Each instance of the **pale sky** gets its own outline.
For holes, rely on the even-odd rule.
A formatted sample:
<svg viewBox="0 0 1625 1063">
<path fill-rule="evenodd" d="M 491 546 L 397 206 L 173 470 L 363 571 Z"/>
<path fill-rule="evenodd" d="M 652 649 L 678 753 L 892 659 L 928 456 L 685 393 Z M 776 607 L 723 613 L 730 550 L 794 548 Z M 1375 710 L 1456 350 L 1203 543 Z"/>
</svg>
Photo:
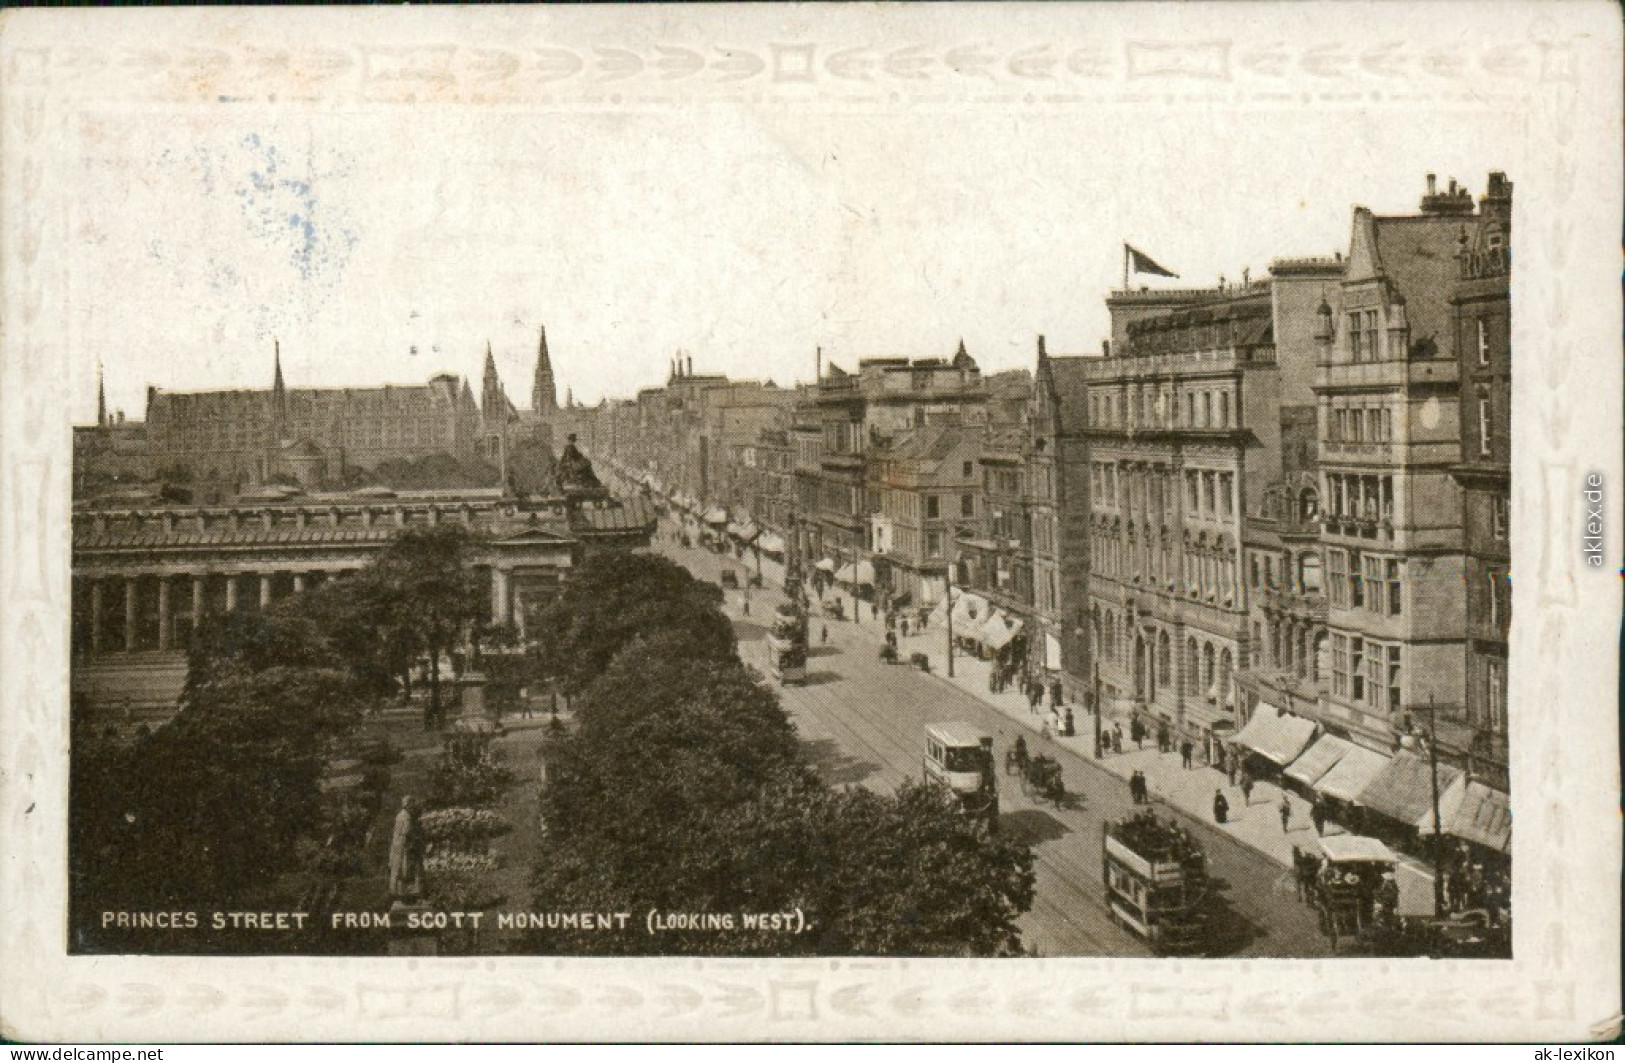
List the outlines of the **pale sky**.
<svg viewBox="0 0 1625 1063">
<path fill-rule="evenodd" d="M 141 417 L 145 384 L 187 390 L 269 385 L 274 335 L 290 386 L 421 382 L 443 369 L 477 379 L 488 340 L 514 401 L 527 406 L 537 325 L 546 323 L 559 389 L 589 402 L 661 382 L 676 351 L 691 353 L 696 370 L 788 382 L 812 377 L 815 346 L 838 365 L 871 355 L 948 356 L 961 337 L 986 372 L 1031 365 L 1037 333 L 1057 352 L 1097 351 L 1107 328 L 1104 295 L 1119 283 L 1124 239 L 1182 275 L 1180 285 L 1262 273 L 1272 257 L 1346 251 L 1353 203 L 1392 213 L 1414 211 L 1428 170 L 1482 192 L 1487 171 L 1504 168 L 1516 183 L 1516 124 L 1475 111 L 1460 121 L 1441 111 L 1322 114 L 1292 108 L 1179 108 L 1147 121 L 1145 108 L 1019 114 L 960 110 L 757 108 L 711 101 L 685 110 L 630 114 L 362 108 L 323 114 L 292 106 L 224 105 L 155 113 L 89 113 L 78 124 L 78 187 L 71 209 L 75 420 L 94 417 L 94 360 L 104 358 L 109 404 Z"/>
</svg>

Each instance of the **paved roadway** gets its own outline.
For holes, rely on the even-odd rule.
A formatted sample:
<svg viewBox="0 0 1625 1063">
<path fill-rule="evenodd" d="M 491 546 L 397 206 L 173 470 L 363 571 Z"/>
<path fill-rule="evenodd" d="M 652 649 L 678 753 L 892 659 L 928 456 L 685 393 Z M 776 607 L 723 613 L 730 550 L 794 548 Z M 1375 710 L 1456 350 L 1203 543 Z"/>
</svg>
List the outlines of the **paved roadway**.
<svg viewBox="0 0 1625 1063">
<path fill-rule="evenodd" d="M 782 689 L 781 698 L 823 775 L 831 782 L 889 790 L 905 780 L 920 777 L 924 726 L 933 721 L 962 720 L 993 735 L 1001 773 L 1001 828 L 1028 839 L 1036 852 L 1037 894 L 1032 911 L 1021 919 L 1024 942 L 1038 955 L 1147 956 L 1150 952 L 1139 938 L 1112 922 L 1105 906 L 1100 849 L 1102 821 L 1134 810 L 1122 781 L 1058 745 L 1028 735 L 1029 749 L 1059 757 L 1071 800 L 1069 807 L 1038 806 L 1023 796 L 1016 777 L 1002 775 L 1002 758 L 1020 731 L 1002 713 L 935 676 L 879 661 L 876 634 L 849 622 L 814 618 L 807 684 Z M 1164 805 L 1158 813 L 1175 815 L 1203 842 L 1219 892 L 1212 952 L 1229 956 L 1311 957 L 1331 954 L 1310 909 L 1296 900 L 1290 874 L 1272 861 Z M 771 587 L 750 592 L 751 616 L 743 615 L 744 594 L 730 591 L 726 596 L 744 660 L 769 675 L 765 626 L 783 595 Z M 664 541 L 657 547 L 700 577 L 714 581 L 724 563 L 744 574 L 749 565 L 701 550 L 688 550 Z M 820 645 L 820 626 L 828 630 L 828 644 Z"/>
</svg>

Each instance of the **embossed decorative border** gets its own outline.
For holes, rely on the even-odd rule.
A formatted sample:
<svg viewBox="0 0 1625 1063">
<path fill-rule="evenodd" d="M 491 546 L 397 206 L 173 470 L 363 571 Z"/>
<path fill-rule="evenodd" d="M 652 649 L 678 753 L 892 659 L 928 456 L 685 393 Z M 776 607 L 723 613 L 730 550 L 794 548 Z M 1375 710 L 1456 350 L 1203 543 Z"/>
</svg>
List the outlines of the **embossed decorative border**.
<svg viewBox="0 0 1625 1063">
<path fill-rule="evenodd" d="M 1612 488 L 1608 564 L 1618 565 L 1620 476 L 1618 20 L 1607 5 L 1463 4 L 1432 5 L 999 6 L 515 11 L 9 13 L 0 27 L 0 248 L 5 298 L 0 353 L 0 748 L 0 1019 L 11 1037 L 92 1039 L 852 1039 L 1580 1039 L 1617 1029 L 1619 848 L 1613 704 L 1620 581 L 1580 568 L 1575 499 L 1583 473 L 1601 470 Z M 73 173 L 62 151 L 80 108 L 332 107 L 641 110 L 721 105 L 875 113 L 916 106 L 1062 113 L 1081 108 L 1218 107 L 1389 115 L 1393 121 L 1464 121 L 1506 109 L 1524 117 L 1525 142 L 1507 145 L 1507 167 L 1519 180 L 1514 326 L 1516 377 L 1513 681 L 1517 959 L 1508 963 L 1068 960 L 964 961 L 173 960 L 65 957 L 63 927 L 68 473 L 69 279 L 53 249 L 73 236 L 49 189 L 71 187 Z"/>
</svg>

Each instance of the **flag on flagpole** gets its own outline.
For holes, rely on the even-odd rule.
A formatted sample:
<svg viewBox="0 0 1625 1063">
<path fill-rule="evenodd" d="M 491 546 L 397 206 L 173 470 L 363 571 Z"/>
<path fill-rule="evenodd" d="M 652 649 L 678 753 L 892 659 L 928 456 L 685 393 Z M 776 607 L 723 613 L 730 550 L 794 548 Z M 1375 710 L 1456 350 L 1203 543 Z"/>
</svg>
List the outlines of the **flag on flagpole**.
<svg viewBox="0 0 1625 1063">
<path fill-rule="evenodd" d="M 1128 266 L 1127 272 L 1135 274 L 1145 274 L 1176 278 L 1178 275 L 1162 266 L 1145 254 L 1132 246 L 1125 243 L 1124 245 Z"/>
</svg>

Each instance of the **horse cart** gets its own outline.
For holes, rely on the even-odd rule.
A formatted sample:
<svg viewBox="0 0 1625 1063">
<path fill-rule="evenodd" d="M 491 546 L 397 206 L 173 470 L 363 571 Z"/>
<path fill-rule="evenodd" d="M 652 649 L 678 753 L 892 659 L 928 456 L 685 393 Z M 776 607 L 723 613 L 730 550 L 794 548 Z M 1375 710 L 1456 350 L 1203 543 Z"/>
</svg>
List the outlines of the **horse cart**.
<svg viewBox="0 0 1625 1063">
<path fill-rule="evenodd" d="M 1113 919 L 1147 941 L 1156 953 L 1166 955 L 1198 955 L 1207 948 L 1209 882 L 1205 855 L 1191 835 L 1172 820 L 1160 819 L 1148 811 L 1105 824 L 1103 838 L 1103 866 L 1109 913 Z"/>
</svg>

